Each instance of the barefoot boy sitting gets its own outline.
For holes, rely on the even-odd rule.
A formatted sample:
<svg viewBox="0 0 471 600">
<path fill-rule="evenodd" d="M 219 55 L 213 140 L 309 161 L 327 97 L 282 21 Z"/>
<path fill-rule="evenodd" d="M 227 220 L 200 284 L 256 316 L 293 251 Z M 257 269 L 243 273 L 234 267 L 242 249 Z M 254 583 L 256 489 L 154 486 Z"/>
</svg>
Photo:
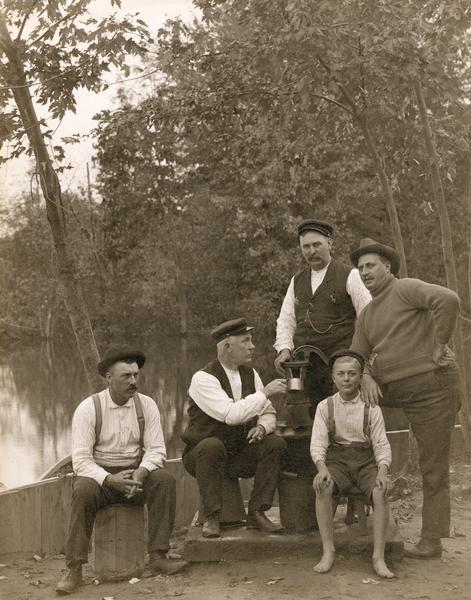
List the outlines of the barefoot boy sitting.
<svg viewBox="0 0 471 600">
<path fill-rule="evenodd" d="M 389 509 L 386 495 L 391 486 L 387 470 L 391 463 L 391 449 L 386 434 L 383 416 L 379 406 L 370 407 L 365 404 L 361 396 L 360 389 L 364 360 L 360 354 L 347 350 L 334 352 L 329 363 L 338 392 L 324 400 L 318 405 L 313 426 L 310 450 L 312 458 L 318 470 L 313 484 L 316 495 L 316 513 L 323 546 L 323 555 L 320 561 L 314 568 L 318 573 L 326 573 L 331 569 L 335 557 L 332 495 L 345 493 L 355 484 L 366 497 L 371 499 L 374 510 L 373 529 L 374 533 L 373 568 L 380 577 L 390 578 L 395 576 L 387 567 L 384 561 L 385 540 L 389 514 Z"/>
</svg>

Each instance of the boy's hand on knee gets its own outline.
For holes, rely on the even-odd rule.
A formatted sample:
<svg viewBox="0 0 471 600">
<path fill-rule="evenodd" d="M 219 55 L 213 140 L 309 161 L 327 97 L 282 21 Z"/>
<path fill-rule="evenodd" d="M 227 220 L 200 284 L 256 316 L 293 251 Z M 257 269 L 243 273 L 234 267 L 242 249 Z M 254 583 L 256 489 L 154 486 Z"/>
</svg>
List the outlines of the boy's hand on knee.
<svg viewBox="0 0 471 600">
<path fill-rule="evenodd" d="M 326 467 L 322 468 L 324 469 L 319 470 L 314 479 L 313 484 L 314 490 L 316 494 L 321 493 L 323 488 L 325 488 L 329 486 L 332 480 L 330 473 Z"/>
<path fill-rule="evenodd" d="M 384 491 L 386 496 L 392 488 L 392 484 L 387 471 L 387 467 L 385 465 L 381 465 L 378 470 L 378 474 L 376 478 L 376 486 Z"/>
</svg>

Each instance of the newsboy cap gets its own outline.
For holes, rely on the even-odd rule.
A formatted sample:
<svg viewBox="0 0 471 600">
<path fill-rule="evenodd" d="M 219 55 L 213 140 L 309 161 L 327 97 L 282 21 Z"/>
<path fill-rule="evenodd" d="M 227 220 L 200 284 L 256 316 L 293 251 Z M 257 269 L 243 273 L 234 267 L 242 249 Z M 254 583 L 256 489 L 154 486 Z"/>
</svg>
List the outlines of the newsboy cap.
<svg viewBox="0 0 471 600">
<path fill-rule="evenodd" d="M 118 347 L 111 347 L 106 351 L 102 360 L 97 364 L 97 370 L 102 377 L 105 377 L 107 372 L 111 366 L 117 362 L 122 361 L 134 360 L 137 364 L 139 368 L 142 368 L 145 363 L 146 359 L 145 355 L 139 350 L 134 350 L 126 346 Z"/>
<path fill-rule="evenodd" d="M 312 219 L 308 219 L 303 221 L 297 226 L 298 236 L 309 231 L 315 231 L 327 237 L 331 237 L 333 233 L 333 227 L 328 223 Z"/>
<path fill-rule="evenodd" d="M 329 359 L 329 369 L 332 370 L 336 360 L 343 357 L 348 357 L 355 358 L 360 364 L 362 371 L 365 363 L 365 357 L 360 353 L 347 349 L 340 349 L 333 353 Z"/>
<path fill-rule="evenodd" d="M 394 248 L 376 241 L 370 238 L 364 238 L 360 240 L 359 247 L 350 253 L 350 259 L 355 266 L 358 266 L 359 259 L 362 255 L 370 253 L 379 254 L 388 260 L 391 264 L 391 271 L 394 275 L 398 275 L 400 267 L 400 257 L 398 252 Z"/>
<path fill-rule="evenodd" d="M 247 326 L 247 321 L 243 318 L 239 318 L 224 322 L 219 325 L 212 330 L 211 333 L 212 338 L 218 342 L 228 337 L 233 336 L 242 335 L 253 330 L 254 327 Z"/>
</svg>

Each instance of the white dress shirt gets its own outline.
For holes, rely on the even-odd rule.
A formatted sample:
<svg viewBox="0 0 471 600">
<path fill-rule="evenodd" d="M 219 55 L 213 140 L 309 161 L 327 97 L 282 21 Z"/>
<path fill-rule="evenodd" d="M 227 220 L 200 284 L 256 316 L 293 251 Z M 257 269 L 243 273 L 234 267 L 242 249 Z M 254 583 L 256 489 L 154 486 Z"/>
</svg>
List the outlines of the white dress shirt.
<svg viewBox="0 0 471 600">
<path fill-rule="evenodd" d="M 291 280 L 281 308 L 279 316 L 277 320 L 276 339 L 274 347 L 278 353 L 285 348 L 290 350 L 294 349 L 293 339 L 296 327 L 294 283 L 294 276 Z M 364 285 L 359 274 L 358 269 L 354 268 L 349 273 L 346 283 L 346 291 L 350 296 L 357 315 L 358 316 L 365 306 L 371 301 L 371 297 L 370 293 Z M 311 270 L 311 282 L 312 294 L 314 294 L 323 281 L 329 265 L 326 265 L 324 268 L 318 271 Z"/>
<path fill-rule="evenodd" d="M 72 459 L 74 472 L 78 475 L 93 478 L 100 486 L 109 473 L 102 467 L 121 467 L 126 468 L 137 460 L 139 453 L 140 432 L 133 397 L 121 407 L 112 401 L 108 388 L 99 393 L 102 415 L 102 425 L 99 442 L 95 445 L 95 431 L 96 415 L 92 395 L 79 404 L 73 416 L 72 425 Z M 150 471 L 163 467 L 166 457 L 166 449 L 157 405 L 152 398 L 139 393 L 145 423 L 143 444 L 145 449 L 140 465 Z"/>
<path fill-rule="evenodd" d="M 345 446 L 354 443 L 369 443 L 373 450 L 377 466 L 383 464 L 389 467 L 392 459 L 391 448 L 386 433 L 384 420 L 380 406 L 369 407 L 369 440 L 364 434 L 363 428 L 364 422 L 364 404 L 360 393 L 352 400 L 344 400 L 338 392 L 333 397 L 335 429 L 334 441 Z M 312 460 L 316 463 L 320 460 L 325 461 L 326 454 L 329 444 L 328 421 L 328 399 L 324 399 L 317 408 L 312 431 L 310 450 Z"/>
<path fill-rule="evenodd" d="M 239 370 L 229 368 L 221 363 L 230 383 L 233 397 L 228 396 L 215 376 L 203 371 L 198 371 L 193 375 L 189 389 L 189 395 L 202 411 L 211 417 L 229 425 L 237 425 L 245 423 L 253 418 L 257 417 L 257 423 L 263 426 L 267 434 L 272 433 L 276 426 L 276 411 L 263 392 L 264 386 L 257 372 L 254 370 L 256 392 L 243 398 L 241 396 L 242 385 Z"/>
</svg>

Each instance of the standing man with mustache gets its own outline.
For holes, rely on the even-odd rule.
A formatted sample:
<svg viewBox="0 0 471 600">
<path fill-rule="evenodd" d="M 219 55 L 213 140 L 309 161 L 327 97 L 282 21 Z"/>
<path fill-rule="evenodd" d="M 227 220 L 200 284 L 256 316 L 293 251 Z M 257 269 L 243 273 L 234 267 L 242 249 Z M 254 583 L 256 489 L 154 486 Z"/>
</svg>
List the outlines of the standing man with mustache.
<svg viewBox="0 0 471 600">
<path fill-rule="evenodd" d="M 139 373 L 145 362 L 145 357 L 142 352 L 125 348 L 115 348 L 108 351 L 98 366 L 98 371 L 108 384 L 106 389 L 81 401 L 74 414 L 72 424 L 72 460 L 75 477 L 73 487 L 72 502 L 65 553 L 67 572 L 55 588 L 59 594 L 69 594 L 82 584 L 82 564 L 88 562 L 88 550 L 96 514 L 99 509 L 113 503 L 148 504 L 148 544 L 150 569 L 154 573 L 174 574 L 185 567 L 186 561 L 167 559 L 170 536 L 174 528 L 176 497 L 176 485 L 174 477 L 163 468 L 166 457 L 166 451 L 158 408 L 153 399 L 137 392 Z"/>
<path fill-rule="evenodd" d="M 280 375 L 284 375 L 283 362 L 289 360 L 293 349 L 305 345 L 312 345 L 324 354 L 324 362 L 320 361 L 318 356 L 311 354 L 305 385 L 305 392 L 311 403 L 311 416 L 313 417 L 318 403 L 332 393 L 333 384 L 328 367 L 328 360 L 335 351 L 349 346 L 353 335 L 355 318 L 372 298 L 361 281 L 358 270 L 331 257 L 333 228 L 329 223 L 310 219 L 302 221 L 297 228 L 300 250 L 308 266 L 292 278 L 285 296 L 277 322 L 275 348 L 278 353 L 275 362 L 275 368 Z"/>
<path fill-rule="evenodd" d="M 285 392 L 287 388 L 285 379 L 277 379 L 264 386 L 258 374 L 251 366 L 255 346 L 252 340 L 252 327 L 248 327 L 244 318 L 223 322 L 210 333 L 217 344 L 217 359 L 212 361 L 193 375 L 189 390 L 189 423 L 182 437 L 186 445 L 182 457 L 185 468 L 192 476 L 196 477 L 203 502 L 204 516 L 202 535 L 206 537 L 220 537 L 219 517 L 222 506 L 222 485 L 224 476 L 248 478 L 254 477 L 254 484 L 248 505 L 247 527 L 270 533 L 278 531 L 280 527 L 268 519 L 264 513 L 272 504 L 286 447 L 285 441 L 274 434 L 276 423 L 275 409 L 268 398 L 276 394 Z"/>
<path fill-rule="evenodd" d="M 455 328 L 460 306 L 458 295 L 448 288 L 411 278 L 396 279 L 400 265 L 399 255 L 395 249 L 371 239 L 361 239 L 359 247 L 351 253 L 351 260 L 356 265 L 365 284 L 373 298 L 357 321 L 351 349 L 367 358 L 363 380 L 362 394 L 365 401 L 374 407 L 384 394 L 389 404 L 402 409 L 408 418 L 417 441 L 423 486 L 422 530 L 419 542 L 405 547 L 405 555 L 414 558 L 429 558 L 442 556 L 441 538 L 449 536 L 450 522 L 449 457 L 452 427 L 460 402 L 460 390 L 459 373 L 452 352 L 447 345 Z"/>
</svg>

